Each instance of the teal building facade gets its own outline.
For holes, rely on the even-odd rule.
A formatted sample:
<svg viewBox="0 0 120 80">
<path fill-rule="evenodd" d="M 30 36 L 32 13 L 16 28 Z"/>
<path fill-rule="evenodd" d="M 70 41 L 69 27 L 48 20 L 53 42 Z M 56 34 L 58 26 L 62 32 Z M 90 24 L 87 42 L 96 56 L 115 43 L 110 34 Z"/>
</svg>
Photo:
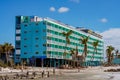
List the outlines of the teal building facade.
<svg viewBox="0 0 120 80">
<path fill-rule="evenodd" d="M 104 47 L 103 49 L 104 43 L 102 37 L 102 36 L 96 33 L 91 30 L 75 27 L 65 24 L 59 21 L 48 18 L 42 18 L 35 16 L 16 16 L 15 39 L 15 61 L 16 63 L 20 63 L 22 61 L 26 61 L 29 65 L 42 66 L 58 67 L 65 64 L 71 64 L 72 66 L 72 62 L 70 61 L 73 61 L 72 54 L 71 56 L 70 50 L 75 49 L 76 49 L 77 46 L 78 56 L 82 55 L 84 46 L 80 41 L 80 37 L 82 36 L 86 37 L 89 36 L 89 39 L 87 45 L 88 51 L 87 56 L 85 60 L 85 65 L 99 65 L 99 63 L 103 61 L 103 55 Z M 71 30 L 74 32 L 69 36 L 70 42 L 71 43 L 67 45 L 67 49 L 65 45 L 66 44 L 66 40 L 65 36 L 60 33 L 71 31 L 69 30 Z M 93 48 L 92 42 L 97 41 L 98 39 L 99 43 L 97 47 L 97 53 L 94 52 L 94 46 Z M 91 61 L 91 60 L 93 53 L 95 53 L 94 56 L 94 60 Z M 67 53 L 68 54 L 64 55 L 65 47 Z"/>
</svg>

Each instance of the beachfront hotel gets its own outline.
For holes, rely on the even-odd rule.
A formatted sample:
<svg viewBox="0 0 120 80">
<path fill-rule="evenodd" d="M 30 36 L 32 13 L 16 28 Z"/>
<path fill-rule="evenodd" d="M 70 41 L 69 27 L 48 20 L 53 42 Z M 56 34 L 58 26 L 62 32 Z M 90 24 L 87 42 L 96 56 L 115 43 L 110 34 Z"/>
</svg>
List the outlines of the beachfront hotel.
<svg viewBox="0 0 120 80">
<path fill-rule="evenodd" d="M 72 66 L 72 61 L 77 61 L 77 58 L 73 60 L 73 54 L 72 56 L 70 50 L 75 49 L 78 54 L 78 56 L 81 56 L 84 51 L 84 45 L 81 43 L 80 38 L 82 36 L 86 37 L 89 36 L 89 41 L 88 39 L 87 47 L 88 51 L 87 52 L 87 56 L 85 60 L 85 65 L 99 65 L 103 60 L 103 52 L 104 54 L 103 47 L 104 43 L 101 35 L 91 30 L 83 28 L 70 26 L 70 25 L 62 23 L 62 22 L 48 18 L 42 18 L 35 16 L 16 16 L 15 31 L 15 55 L 14 55 L 16 64 L 17 63 L 19 63 L 24 60 L 25 61 L 29 64 L 33 64 L 36 66 L 43 66 L 58 67 L 65 64 L 71 64 Z M 68 37 L 70 40 L 70 44 L 67 44 L 67 48 L 66 45 L 66 37 L 61 33 L 65 32 L 66 33 L 71 30 L 72 30 L 72 34 Z M 98 40 L 99 42 L 97 48 L 97 53 L 94 52 L 94 47 L 93 47 L 92 43 Z M 91 64 L 91 58 L 93 54 L 94 53 L 94 58 Z M 65 52 L 65 47 L 66 49 L 66 55 Z"/>
</svg>

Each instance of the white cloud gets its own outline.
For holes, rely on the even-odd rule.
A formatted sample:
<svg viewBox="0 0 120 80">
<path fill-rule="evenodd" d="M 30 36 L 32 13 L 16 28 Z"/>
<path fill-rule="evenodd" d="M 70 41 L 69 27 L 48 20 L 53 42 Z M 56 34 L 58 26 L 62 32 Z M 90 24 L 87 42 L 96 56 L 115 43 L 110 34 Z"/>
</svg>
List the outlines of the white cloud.
<svg viewBox="0 0 120 80">
<path fill-rule="evenodd" d="M 109 22 L 108 21 L 106 18 L 102 18 L 101 20 L 100 18 L 100 22 L 105 23 Z"/>
<path fill-rule="evenodd" d="M 50 11 L 53 12 L 56 10 L 55 7 L 50 7 Z"/>
<path fill-rule="evenodd" d="M 112 28 L 110 29 L 105 31 L 101 33 L 105 42 L 105 46 L 111 45 L 117 49 L 119 49 L 120 51 L 120 28 Z"/>
<path fill-rule="evenodd" d="M 65 7 L 60 7 L 58 10 L 59 14 L 60 13 L 68 12 L 69 10 L 69 8 Z"/>
<path fill-rule="evenodd" d="M 70 0 L 71 2 L 78 3 L 81 1 L 79 0 Z"/>
</svg>

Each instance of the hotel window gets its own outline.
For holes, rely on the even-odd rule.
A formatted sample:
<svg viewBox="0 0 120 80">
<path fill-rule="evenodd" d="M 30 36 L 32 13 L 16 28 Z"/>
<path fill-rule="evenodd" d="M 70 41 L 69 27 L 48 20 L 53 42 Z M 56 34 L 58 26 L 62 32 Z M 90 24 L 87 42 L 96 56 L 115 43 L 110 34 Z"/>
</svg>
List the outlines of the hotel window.
<svg viewBox="0 0 120 80">
<path fill-rule="evenodd" d="M 27 45 L 24 45 L 24 47 L 27 47 Z"/>
<path fill-rule="evenodd" d="M 46 36 L 43 36 L 43 39 L 46 39 Z"/>
<path fill-rule="evenodd" d="M 39 45 L 35 45 L 35 47 L 39 47 Z"/>
<path fill-rule="evenodd" d="M 21 30 L 16 30 L 16 34 L 20 34 Z"/>
<path fill-rule="evenodd" d="M 29 25 L 25 24 L 24 27 L 25 25 L 25 27 Z"/>
<path fill-rule="evenodd" d="M 37 30 L 34 32 L 38 33 L 40 31 Z"/>
<path fill-rule="evenodd" d="M 43 32 L 46 32 L 46 29 L 43 29 Z"/>
<path fill-rule="evenodd" d="M 27 54 L 27 52 L 24 52 L 24 54 Z"/>
<path fill-rule="evenodd" d="M 16 36 L 22 36 L 20 34 L 16 34 Z"/>
<path fill-rule="evenodd" d="M 24 40 L 27 40 L 27 38 L 24 38 Z"/>
<path fill-rule="evenodd" d="M 37 37 L 34 39 L 38 40 L 40 38 Z"/>
<path fill-rule="evenodd" d="M 43 23 L 45 26 L 46 22 L 46 21 L 44 21 Z"/>
<path fill-rule="evenodd" d="M 44 48 L 45 47 L 49 44 L 43 44 Z"/>
<path fill-rule="evenodd" d="M 20 36 L 16 36 L 16 40 L 20 40 L 21 39 Z"/>
<path fill-rule="evenodd" d="M 24 33 L 27 33 L 27 31 L 24 31 Z"/>
<path fill-rule="evenodd" d="M 46 51 L 43 51 L 43 54 L 46 54 Z"/>
<path fill-rule="evenodd" d="M 35 51 L 35 54 L 39 54 L 38 50 L 36 53 Z"/>
<path fill-rule="evenodd" d="M 51 26 L 51 23 L 47 22 L 47 25 L 50 26 Z"/>
</svg>

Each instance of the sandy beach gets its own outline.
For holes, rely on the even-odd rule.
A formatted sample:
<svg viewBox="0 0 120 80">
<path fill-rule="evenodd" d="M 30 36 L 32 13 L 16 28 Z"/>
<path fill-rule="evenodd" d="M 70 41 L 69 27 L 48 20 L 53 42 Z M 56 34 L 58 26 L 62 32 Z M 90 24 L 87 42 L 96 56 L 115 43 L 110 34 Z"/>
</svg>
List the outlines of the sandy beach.
<svg viewBox="0 0 120 80">
<path fill-rule="evenodd" d="M 30 79 L 23 78 L 21 79 L 13 79 L 16 80 L 119 80 L 120 78 L 120 72 L 104 72 L 104 70 L 111 69 L 116 69 L 120 68 L 120 66 L 116 66 L 114 67 L 91 67 L 80 69 L 80 72 L 78 72 L 78 69 L 55 69 L 56 73 L 55 71 L 55 75 L 53 75 L 53 68 L 33 68 L 28 70 L 24 70 L 22 73 L 20 70 L 11 70 L 14 72 L 7 72 L 3 71 L 5 72 L 1 71 L 0 74 L 1 75 L 7 75 L 5 74 L 9 75 L 13 75 L 13 74 L 15 75 L 16 73 L 23 74 L 24 74 L 28 71 L 33 72 L 33 71 L 37 71 L 37 75 L 38 75 L 42 76 L 41 75 L 40 71 L 41 73 L 44 69 L 46 75 L 42 78 L 40 76 L 39 78 L 37 77 L 33 79 L 28 78 Z M 46 77 L 47 73 L 48 70 L 50 73 L 50 77 Z M 12 79 L 7 79 L 10 80 L 14 80 Z"/>
</svg>

